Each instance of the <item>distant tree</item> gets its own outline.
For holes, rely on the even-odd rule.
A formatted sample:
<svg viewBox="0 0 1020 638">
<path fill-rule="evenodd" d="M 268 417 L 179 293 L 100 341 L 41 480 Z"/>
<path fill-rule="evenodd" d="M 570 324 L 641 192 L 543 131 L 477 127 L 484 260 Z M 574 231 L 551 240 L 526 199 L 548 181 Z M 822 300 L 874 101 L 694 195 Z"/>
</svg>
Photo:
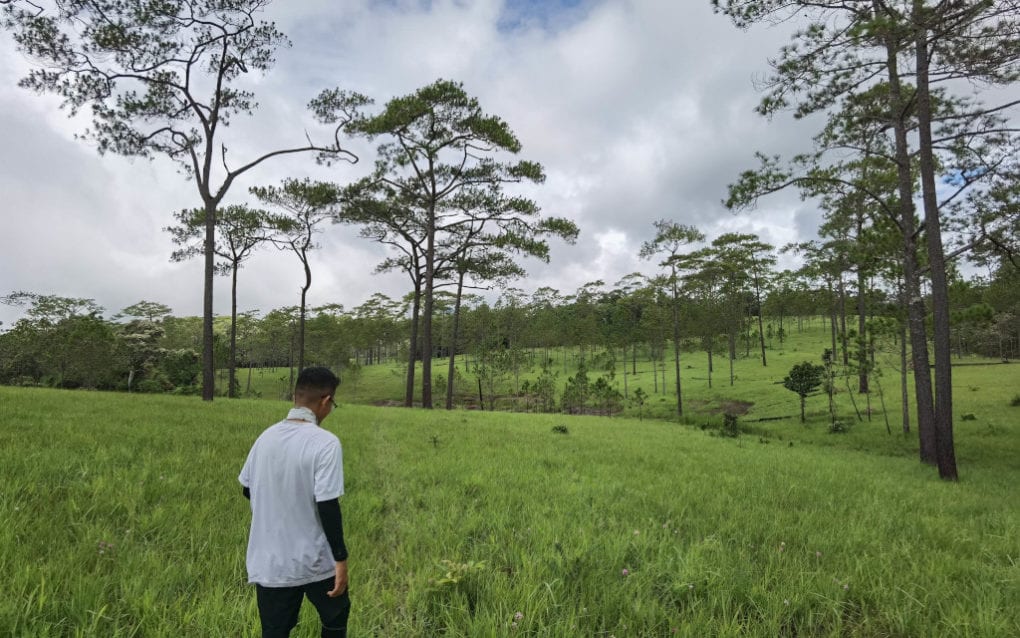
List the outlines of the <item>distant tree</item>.
<svg viewBox="0 0 1020 638">
<path fill-rule="evenodd" d="M 114 318 L 124 317 L 143 318 L 151 322 L 156 322 L 161 320 L 172 313 L 172 309 L 168 306 L 161 303 L 142 300 L 121 310 Z"/>
<path fill-rule="evenodd" d="M 647 393 L 640 387 L 635 389 L 630 400 L 631 404 L 637 407 L 638 409 L 639 420 L 643 420 L 643 408 L 648 397 Z"/>
<path fill-rule="evenodd" d="M 407 266 L 421 272 L 422 318 L 422 406 L 432 408 L 431 356 L 434 336 L 432 327 L 436 285 L 444 275 L 441 262 L 444 252 L 450 259 L 456 251 L 445 241 L 482 216 L 505 219 L 501 232 L 492 234 L 507 246 L 547 252 L 534 237 L 544 233 L 570 233 L 560 220 L 537 219 L 538 207 L 529 199 L 503 195 L 505 185 L 526 181 L 539 183 L 545 180 L 541 165 L 532 161 L 500 162 L 500 155 L 517 155 L 522 146 L 508 125 L 497 116 L 486 114 L 476 99 L 469 96 L 458 82 L 439 80 L 412 93 L 389 101 L 380 113 L 353 121 L 349 131 L 370 138 L 383 137 L 387 140 L 379 146 L 375 173 L 353 187 L 355 201 L 367 205 L 343 212 L 347 221 L 378 224 L 403 236 L 408 256 L 421 261 Z"/>
<path fill-rule="evenodd" d="M 152 376 L 165 353 L 160 343 L 165 334 L 163 319 L 171 314 L 171 307 L 153 302 L 141 301 L 120 311 L 114 318 L 131 318 L 118 326 L 117 334 L 123 348 L 128 367 L 128 391 L 131 392 L 137 371 L 148 376 Z"/>
<path fill-rule="evenodd" d="M 4 361 L 0 367 L 10 382 L 29 381 L 57 387 L 109 388 L 114 385 L 119 372 L 123 370 L 118 354 L 118 345 L 113 326 L 102 318 L 103 308 L 92 299 L 76 298 L 17 291 L 0 298 L 0 303 L 25 308 L 25 316 L 17 321 L 12 329 L 2 335 L 4 344 L 0 349 L 11 362 Z"/>
<path fill-rule="evenodd" d="M 773 276 L 772 269 L 776 262 L 772 246 L 759 240 L 758 236 L 753 234 L 726 233 L 713 240 L 712 245 L 715 249 L 718 259 L 734 273 L 742 273 L 754 296 L 755 313 L 757 318 L 762 365 L 767 366 L 763 320 L 764 292 L 767 290 Z"/>
<path fill-rule="evenodd" d="M 237 349 L 237 287 L 238 273 L 242 265 L 259 245 L 270 239 L 275 218 L 268 212 L 242 205 L 232 205 L 218 209 L 216 221 L 216 241 L 213 249 L 216 256 L 224 260 L 216 265 L 217 273 L 231 276 L 231 316 L 229 340 L 228 397 L 236 397 L 237 386 L 236 373 Z M 174 215 L 178 225 L 163 228 L 171 235 L 172 242 L 179 248 L 171 254 L 171 261 L 179 262 L 205 253 L 205 209 L 192 209 L 180 211 Z"/>
<path fill-rule="evenodd" d="M 274 24 L 256 19 L 270 0 L 74 0 L 33 0 L 29 2 L 5 2 L 1 24 L 11 30 L 20 49 L 38 63 L 19 84 L 34 91 L 58 94 L 73 117 L 84 107 L 91 107 L 92 124 L 80 137 L 96 144 L 99 152 L 151 158 L 164 155 L 174 161 L 197 187 L 205 217 L 205 252 L 203 324 L 203 400 L 214 399 L 213 296 L 215 224 L 218 207 L 237 177 L 275 156 L 306 152 L 354 162 L 358 159 L 339 145 L 339 132 L 363 98 L 334 91 L 333 123 L 340 122 L 329 144 L 308 144 L 271 151 L 245 161 L 229 162 L 223 131 L 236 117 L 251 116 L 258 105 L 252 92 L 237 86 L 247 73 L 266 73 L 273 64 L 276 50 L 291 44 Z"/>
<path fill-rule="evenodd" d="M 677 407 L 677 413 L 681 418 L 683 414 L 680 367 L 680 309 L 678 260 L 683 256 L 682 249 L 691 244 L 704 240 L 704 235 L 693 227 L 664 220 L 655 222 L 656 233 L 653 239 L 643 244 L 639 253 L 642 258 L 650 258 L 656 255 L 663 255 L 663 261 L 659 264 L 668 270 L 668 283 L 671 294 L 672 321 Z"/>
<path fill-rule="evenodd" d="M 800 415 L 802 423 L 806 422 L 805 413 L 806 397 L 817 389 L 822 383 L 826 367 L 808 362 L 803 362 L 793 367 L 783 381 L 783 386 L 798 395 L 800 399 Z"/>
<path fill-rule="evenodd" d="M 303 267 L 305 278 L 301 289 L 298 322 L 297 367 L 299 371 L 305 367 L 305 333 L 307 293 L 312 283 L 312 275 L 308 253 L 315 248 L 314 236 L 321 231 L 320 225 L 331 219 L 332 212 L 330 208 L 336 201 L 336 191 L 331 185 L 306 180 L 287 179 L 280 187 L 254 187 L 250 190 L 261 202 L 282 209 L 285 214 L 273 216 L 270 221 L 273 232 L 268 239 L 280 247 L 290 250 L 297 256 Z"/>
</svg>

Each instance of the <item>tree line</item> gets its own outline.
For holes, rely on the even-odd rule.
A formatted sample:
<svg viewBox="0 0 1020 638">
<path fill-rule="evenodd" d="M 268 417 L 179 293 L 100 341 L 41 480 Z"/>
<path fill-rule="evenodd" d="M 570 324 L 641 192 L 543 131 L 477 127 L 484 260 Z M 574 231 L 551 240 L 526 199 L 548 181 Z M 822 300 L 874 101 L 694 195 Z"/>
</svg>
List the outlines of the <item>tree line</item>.
<svg viewBox="0 0 1020 638">
<path fill-rule="evenodd" d="M 830 272 L 810 260 L 798 271 L 777 270 L 773 248 L 749 235 L 741 244 L 726 234 L 705 246 L 667 260 L 659 272 L 633 273 L 610 285 L 598 280 L 566 292 L 544 287 L 528 293 L 512 286 L 490 301 L 476 293 L 439 292 L 436 297 L 435 339 L 427 352 L 420 341 L 412 345 L 413 292 L 398 300 L 378 293 L 351 309 L 332 303 L 308 309 L 303 327 L 299 305 L 220 318 L 216 333 L 216 361 L 218 369 L 297 368 L 309 362 L 333 366 L 355 376 L 363 367 L 381 364 L 403 366 L 405 376 L 411 361 L 464 359 L 461 366 L 432 374 L 446 385 L 446 407 L 455 407 L 454 392 L 462 368 L 478 378 L 489 407 L 507 384 L 520 393 L 523 376 L 533 380 L 535 369 L 550 374 L 554 389 L 529 398 L 554 410 L 561 391 L 580 367 L 588 371 L 622 370 L 622 377 L 610 379 L 629 401 L 628 374 L 635 374 L 638 363 L 652 362 L 654 391 L 672 394 L 682 410 L 683 396 L 679 362 L 687 357 L 704 356 L 707 385 L 734 385 L 733 361 L 751 357 L 768 366 L 767 351 L 779 348 L 812 317 L 821 318 L 829 334 L 831 354 L 843 369 L 853 371 L 856 392 L 867 394 L 877 352 L 894 347 L 900 354 L 901 389 L 907 389 L 910 365 L 907 318 L 894 282 L 869 277 L 859 289 L 855 271 Z M 201 317 L 174 317 L 169 306 L 144 300 L 104 319 L 104 310 L 93 300 L 20 292 L 0 298 L 1 302 L 22 307 L 25 315 L 0 336 L 0 379 L 1 383 L 147 391 L 199 392 Z M 1017 270 L 1003 261 L 990 278 L 951 278 L 951 315 L 954 355 L 1011 360 L 1020 355 L 1020 296 Z M 235 376 L 231 395 L 244 395 L 251 386 Z M 906 409 L 902 416 L 904 431 L 909 431 L 912 418 Z M 661 222 L 655 228 L 658 238 L 670 224 Z"/>
</svg>

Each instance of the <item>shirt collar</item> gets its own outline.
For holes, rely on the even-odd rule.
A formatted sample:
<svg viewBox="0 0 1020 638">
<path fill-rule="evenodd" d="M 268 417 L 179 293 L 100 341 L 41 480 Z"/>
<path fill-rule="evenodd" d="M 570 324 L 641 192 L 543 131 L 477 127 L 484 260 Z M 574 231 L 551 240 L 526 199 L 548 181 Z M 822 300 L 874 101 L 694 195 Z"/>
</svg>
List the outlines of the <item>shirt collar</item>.
<svg viewBox="0 0 1020 638">
<path fill-rule="evenodd" d="M 306 421 L 316 425 L 318 424 L 318 420 L 313 412 L 308 407 L 293 407 L 288 413 L 287 420 L 295 420 Z"/>
</svg>

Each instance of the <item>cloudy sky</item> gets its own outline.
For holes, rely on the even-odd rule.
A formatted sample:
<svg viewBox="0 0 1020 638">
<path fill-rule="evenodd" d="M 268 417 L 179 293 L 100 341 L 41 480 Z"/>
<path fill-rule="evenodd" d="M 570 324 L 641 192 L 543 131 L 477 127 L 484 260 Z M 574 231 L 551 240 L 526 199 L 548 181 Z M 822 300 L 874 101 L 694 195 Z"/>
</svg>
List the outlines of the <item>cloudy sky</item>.
<svg viewBox="0 0 1020 638">
<path fill-rule="evenodd" d="M 549 285 L 567 294 L 597 278 L 611 284 L 632 271 L 654 272 L 655 266 L 636 257 L 641 243 L 651 238 L 654 220 L 666 218 L 698 226 L 710 239 L 726 231 L 754 232 L 775 245 L 815 236 L 818 212 L 791 193 L 764 200 L 752 214 L 731 214 L 719 202 L 740 170 L 752 166 L 754 150 L 785 154 L 807 147 L 814 125 L 782 117 L 769 122 L 752 111 L 759 98 L 753 80 L 767 71 L 767 60 L 788 38 L 789 26 L 740 32 L 702 0 L 282 0 L 266 13 L 292 40 L 268 75 L 250 80 L 261 105 L 254 118 L 232 125 L 223 141 L 237 161 L 272 150 L 328 134 L 304 107 L 323 88 L 337 86 L 366 93 L 379 104 L 441 78 L 459 80 L 487 111 L 506 119 L 523 143 L 521 157 L 543 163 L 549 178 L 532 193 L 546 214 L 572 218 L 581 228 L 581 238 L 573 247 L 554 241 L 550 263 L 528 262 L 529 277 L 517 285 L 526 291 Z M 201 314 L 201 262 L 171 263 L 172 243 L 164 231 L 175 211 L 200 205 L 196 188 L 165 159 L 150 161 L 99 155 L 93 146 L 74 138 L 87 122 L 69 119 L 54 96 L 37 95 L 15 86 L 32 64 L 16 51 L 7 34 L 0 33 L 0 222 L 0 295 L 16 290 L 96 299 L 111 314 L 142 299 L 166 303 L 178 315 Z M 310 304 L 339 303 L 352 309 L 378 290 L 398 298 L 409 289 L 404 276 L 372 274 L 385 252 L 345 227 L 329 227 L 319 238 L 320 248 L 314 255 Z M 304 275 L 294 255 L 265 248 L 245 266 L 240 279 L 240 309 L 268 309 L 296 303 Z M 248 186 L 278 183 L 282 178 L 310 176 L 345 182 L 365 174 L 373 162 L 373 145 L 351 142 L 360 164 L 324 169 L 308 155 L 272 160 L 235 183 L 227 203 L 248 203 Z M 216 290 L 216 312 L 229 313 L 229 281 L 219 278 Z M 8 327 L 19 311 L 0 305 L 0 319 Z"/>
</svg>

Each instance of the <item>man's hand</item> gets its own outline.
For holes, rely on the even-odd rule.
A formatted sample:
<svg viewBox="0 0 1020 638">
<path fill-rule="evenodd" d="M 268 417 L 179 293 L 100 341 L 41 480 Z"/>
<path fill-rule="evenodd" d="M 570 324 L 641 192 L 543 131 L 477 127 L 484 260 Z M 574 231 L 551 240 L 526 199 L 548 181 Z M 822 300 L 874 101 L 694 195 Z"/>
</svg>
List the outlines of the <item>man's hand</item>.
<svg viewBox="0 0 1020 638">
<path fill-rule="evenodd" d="M 343 594 L 347 589 L 348 580 L 347 565 L 347 561 L 335 562 L 335 575 L 334 588 L 327 593 L 327 596 L 334 598 Z"/>
</svg>

